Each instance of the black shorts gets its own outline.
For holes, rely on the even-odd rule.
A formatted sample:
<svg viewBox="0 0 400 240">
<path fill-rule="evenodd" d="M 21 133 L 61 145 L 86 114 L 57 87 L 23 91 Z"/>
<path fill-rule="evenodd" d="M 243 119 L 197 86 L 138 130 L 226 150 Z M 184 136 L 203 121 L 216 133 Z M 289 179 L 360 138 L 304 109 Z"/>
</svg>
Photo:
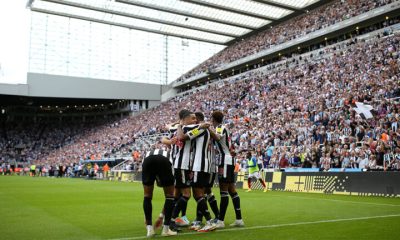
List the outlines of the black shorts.
<svg viewBox="0 0 400 240">
<path fill-rule="evenodd" d="M 193 177 L 193 172 L 189 170 L 175 169 L 174 168 L 175 186 L 177 188 L 190 188 L 192 183 Z"/>
<path fill-rule="evenodd" d="M 215 173 L 210 173 L 208 182 L 205 187 L 208 188 L 212 188 L 214 185 L 215 179 L 217 174 Z"/>
<path fill-rule="evenodd" d="M 168 158 L 161 155 L 151 155 L 144 159 L 142 167 L 142 181 L 143 185 L 150 186 L 154 185 L 154 181 L 157 181 L 157 185 L 161 187 L 171 186 L 174 184 L 174 180 L 172 166 Z"/>
<path fill-rule="evenodd" d="M 224 167 L 219 167 L 218 170 L 218 177 L 219 183 L 235 183 L 234 170 L 234 165 L 225 165 L 225 169 Z"/>
<path fill-rule="evenodd" d="M 199 188 L 203 188 L 208 186 L 210 179 L 210 173 L 202 172 L 193 172 L 193 176 L 192 187 Z"/>
</svg>

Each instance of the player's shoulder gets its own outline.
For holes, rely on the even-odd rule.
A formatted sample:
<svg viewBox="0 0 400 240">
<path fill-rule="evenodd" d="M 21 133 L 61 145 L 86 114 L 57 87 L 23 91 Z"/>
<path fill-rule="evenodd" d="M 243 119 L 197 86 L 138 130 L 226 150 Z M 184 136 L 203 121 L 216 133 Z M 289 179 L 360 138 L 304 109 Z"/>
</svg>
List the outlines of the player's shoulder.
<svg viewBox="0 0 400 240">
<path fill-rule="evenodd" d="M 192 130 L 197 128 L 201 125 L 197 124 L 193 124 L 189 125 L 184 125 L 183 128 L 185 130 Z"/>
<path fill-rule="evenodd" d="M 168 126 L 168 130 L 169 132 L 173 132 L 177 131 L 178 125 L 179 124 L 175 123 L 173 124 Z"/>
</svg>

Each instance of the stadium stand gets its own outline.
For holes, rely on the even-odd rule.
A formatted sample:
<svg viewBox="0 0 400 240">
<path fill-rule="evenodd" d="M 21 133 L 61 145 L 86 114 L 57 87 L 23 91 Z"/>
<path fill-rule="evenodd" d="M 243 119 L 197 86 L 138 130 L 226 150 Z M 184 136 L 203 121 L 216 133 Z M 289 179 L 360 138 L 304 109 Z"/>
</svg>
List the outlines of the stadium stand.
<svg viewBox="0 0 400 240">
<path fill-rule="evenodd" d="M 3 123 L 1 130 L 0 147 L 4 153 L 0 159 L 0 165 L 4 170 L 10 161 L 31 162 L 49 168 L 60 165 L 73 167 L 80 161 L 90 159 L 104 159 L 118 155 L 133 155 L 134 151 L 141 153 L 163 133 L 167 124 L 176 121 L 176 113 L 183 108 L 201 111 L 208 117 L 211 111 L 218 109 L 226 112 L 226 122 L 234 132 L 232 138 L 238 153 L 238 161 L 244 160 L 243 150 L 253 149 L 261 155 L 268 168 L 311 167 L 327 170 L 331 168 L 360 168 L 372 170 L 400 170 L 400 102 L 400 35 L 399 31 L 389 31 L 382 35 L 382 31 L 367 38 L 361 36 L 309 53 L 240 74 L 175 97 L 136 116 L 82 123 L 70 122 L 55 125 Z M 383 1 L 336 1 L 237 43 L 217 54 L 189 73 L 186 77 L 243 57 L 335 23 L 391 2 Z M 372 118 L 368 118 L 369 110 L 360 115 L 356 111 L 356 103 L 373 107 Z M 135 169 L 140 169 L 139 160 L 134 158 Z M 290 28 L 292 34 L 284 33 Z"/>
<path fill-rule="evenodd" d="M 270 48 L 288 41 L 313 32 L 366 12 L 378 7 L 395 2 L 391 0 L 373 0 L 363 1 L 359 0 L 349 1 L 336 0 L 318 8 L 278 25 L 254 35 L 240 41 L 224 49 L 184 75 L 180 80 L 189 78 L 198 74 L 200 75 L 210 70 L 261 51 Z"/>
</svg>

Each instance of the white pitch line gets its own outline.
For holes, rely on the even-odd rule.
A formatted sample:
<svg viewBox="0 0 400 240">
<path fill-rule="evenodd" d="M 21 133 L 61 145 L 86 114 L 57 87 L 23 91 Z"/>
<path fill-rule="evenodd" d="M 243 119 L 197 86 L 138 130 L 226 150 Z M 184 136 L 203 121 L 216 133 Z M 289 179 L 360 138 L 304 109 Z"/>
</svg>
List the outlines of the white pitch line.
<svg viewBox="0 0 400 240">
<path fill-rule="evenodd" d="M 313 200 L 330 201 L 339 202 L 355 204 L 365 204 L 370 205 L 383 206 L 400 207 L 400 204 L 393 204 L 377 203 L 367 202 L 349 201 L 336 199 L 332 199 L 314 198 L 306 197 L 292 196 L 288 196 L 286 197 L 291 198 L 308 199 Z"/>
<path fill-rule="evenodd" d="M 385 218 L 396 217 L 400 217 L 400 214 L 394 214 L 390 215 L 373 216 L 365 217 L 350 218 L 338 219 L 332 219 L 316 221 L 301 222 L 293 223 L 278 224 L 261 226 L 246 227 L 240 228 L 231 228 L 218 230 L 215 232 L 226 232 L 237 231 L 252 230 L 257 229 L 272 228 L 276 228 L 290 226 L 307 225 L 311 224 L 328 223 L 338 222 L 349 221 L 365 220 L 372 219 Z M 117 238 L 111 239 L 107 239 L 110 240 L 130 240 L 147 239 L 147 237 L 143 236 L 136 236 L 138 237 Z M 190 232 L 186 233 L 178 234 L 178 236 L 193 235 L 198 235 L 203 234 L 205 233 L 193 232 Z"/>
</svg>

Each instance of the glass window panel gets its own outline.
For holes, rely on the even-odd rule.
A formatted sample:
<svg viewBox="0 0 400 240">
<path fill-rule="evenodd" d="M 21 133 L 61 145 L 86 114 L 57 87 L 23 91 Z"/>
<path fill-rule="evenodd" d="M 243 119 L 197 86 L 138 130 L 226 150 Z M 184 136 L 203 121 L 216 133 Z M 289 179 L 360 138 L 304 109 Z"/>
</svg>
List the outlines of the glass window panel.
<svg viewBox="0 0 400 240">
<path fill-rule="evenodd" d="M 203 20 L 185 15 L 185 16 L 156 10 L 137 6 L 124 4 L 111 4 L 104 9 L 120 13 L 129 15 L 133 17 L 139 16 L 141 17 L 154 19 L 159 21 L 168 22 L 178 23 L 187 26 L 198 27 L 207 29 L 216 30 L 226 33 L 235 33 L 240 35 L 245 33 L 249 31 L 248 29 L 214 22 L 210 21 Z M 65 2 L 69 2 L 83 6 L 93 7 L 100 8 L 104 8 L 104 4 L 100 1 L 96 1 L 86 0 L 83 5 L 81 1 L 75 0 L 65 1 Z"/>
<path fill-rule="evenodd" d="M 274 2 L 279 3 L 290 6 L 298 8 L 303 8 L 312 4 L 318 2 L 318 0 L 295 0 L 297 1 L 289 0 L 269 0 L 270 2 Z M 268 2 L 267 0 L 266 2 Z"/>
<path fill-rule="evenodd" d="M 171 9 L 181 12 L 181 14 L 175 14 L 147 8 L 106 0 L 68 0 L 64 2 L 104 9 L 129 15 L 125 17 L 117 14 L 107 13 L 43 1 L 35 0 L 33 6 L 40 9 L 69 14 L 122 25 L 126 28 L 70 18 L 32 12 L 32 20 L 30 50 L 30 70 L 40 72 L 97 78 L 158 83 L 171 82 L 196 66 L 225 47 L 222 45 L 214 44 L 142 31 L 127 28 L 130 26 L 140 28 L 144 26 L 152 31 L 159 31 L 166 34 L 179 35 L 224 43 L 234 38 L 220 34 L 240 36 L 249 32 L 248 28 L 234 26 L 196 18 L 198 16 L 247 26 L 253 28 L 258 28 L 271 22 L 262 19 L 177 0 L 150 1 L 146 0 L 130 0 L 128 1 Z M 267 4 L 246 0 L 235 0 L 236 5 L 229 0 L 197 0 L 203 2 L 231 8 L 240 11 L 258 14 L 273 18 L 281 18 L 293 12 L 286 9 L 268 5 L 268 1 L 297 8 L 305 8 L 318 0 L 264 0 Z M 217 34 L 190 29 L 192 27 L 222 33 Z M 146 20 L 129 17 L 130 13 L 141 18 L 151 18 Z M 183 28 L 170 23 L 189 27 Z M 160 21 L 165 23 L 152 22 L 148 20 Z"/>
<path fill-rule="evenodd" d="M 68 0 L 62 1 L 68 4 L 74 4 L 81 7 L 73 7 L 52 2 L 36 0 L 33 4 L 33 8 L 46 9 L 52 11 L 103 20 L 116 22 L 118 24 L 132 25 L 135 27 L 145 26 L 152 30 L 161 31 L 168 29 L 167 34 L 176 34 L 178 31 L 182 33 L 181 28 L 174 27 L 170 27 L 168 23 L 173 23 L 195 28 L 206 29 L 224 34 L 231 35 L 238 37 L 249 32 L 249 28 L 234 26 L 213 21 L 212 18 L 234 24 L 238 24 L 247 26 L 251 28 L 258 28 L 269 23 L 267 20 L 244 15 L 247 13 L 253 13 L 273 18 L 281 18 L 293 12 L 286 9 L 268 5 L 268 2 L 273 2 L 297 8 L 303 8 L 318 1 L 316 0 L 300 0 L 296 1 L 288 0 L 264 0 L 267 4 L 263 4 L 255 1 L 245 0 L 236 0 L 234 5 L 231 0 L 197 0 L 206 3 L 215 4 L 222 7 L 232 8 L 239 11 L 243 11 L 244 14 L 240 14 L 178 0 L 165 0 L 159 1 L 137 0 L 127 0 L 127 1 L 143 5 L 142 7 L 109 0 Z M 93 7 L 100 10 L 115 12 L 141 18 L 151 18 L 149 20 L 154 20 L 163 22 L 167 24 L 153 23 L 147 21 L 135 19 L 131 17 L 122 17 L 117 14 L 107 13 L 85 9 Z M 206 38 L 215 38 L 212 34 L 203 34 L 200 32 L 186 31 L 189 37 L 200 36 Z M 147 8 L 146 6 L 150 6 L 180 12 L 176 14 L 154 9 Z M 230 38 L 217 37 L 225 42 L 230 40 Z M 205 20 L 198 18 L 200 16 L 212 19 L 210 20 Z"/>
<path fill-rule="evenodd" d="M 46 48 L 46 64 L 45 69 L 50 73 L 56 73 L 60 72 L 62 74 L 67 74 L 68 68 L 67 69 L 68 55 L 67 57 L 68 39 L 66 38 L 68 31 L 68 21 L 69 19 L 62 17 L 57 16 L 53 16 L 52 19 L 47 22 L 47 29 L 54 29 L 54 31 L 46 31 L 46 40 L 45 44 Z"/>
<path fill-rule="evenodd" d="M 63 10 L 59 10 L 61 5 L 52 3 L 44 2 L 39 2 L 44 4 L 40 6 L 40 9 L 44 9 L 58 12 L 68 14 L 77 15 L 77 11 L 79 16 L 89 17 L 95 20 L 106 21 L 111 23 L 122 24 L 123 26 L 130 27 L 145 28 L 154 31 L 159 31 L 164 32 L 167 34 L 175 34 L 182 35 L 207 41 L 208 40 L 215 41 L 220 43 L 224 43 L 229 41 L 234 38 L 211 33 L 209 33 L 178 27 L 137 19 L 105 13 L 100 13 L 95 11 L 68 6 L 62 6 Z M 54 8 L 48 4 L 57 6 Z"/>
<path fill-rule="evenodd" d="M 90 51 L 91 47 L 90 42 L 85 39 L 90 39 L 91 30 L 91 26 L 90 22 L 76 19 L 70 19 L 69 24 L 69 30 L 68 34 L 69 42 L 68 62 L 69 68 L 69 74 L 75 76 L 89 76 L 89 69 L 87 65 L 89 64 L 91 52 Z M 83 38 L 87 41 L 82 41 Z"/>
<path fill-rule="evenodd" d="M 92 22 L 88 21 L 33 12 L 32 17 L 30 52 L 30 71 L 33 72 L 93 78 L 162 84 L 170 83 L 214 54 L 224 48 L 223 44 L 219 45 L 163 35 Z M 166 29 L 171 32 L 177 29 Z"/>
<path fill-rule="evenodd" d="M 143 4 L 151 5 L 155 5 L 161 7 L 169 9 L 181 11 L 188 14 L 189 17 L 192 14 L 215 18 L 221 20 L 235 23 L 239 23 L 246 24 L 253 27 L 259 27 L 265 25 L 265 21 L 264 20 L 239 14 L 234 13 L 226 11 L 219 10 L 214 8 L 202 6 L 180 1 L 181 0 L 168 0 L 158 1 L 136 0 L 130 0 L 130 2 L 139 2 Z"/>
<path fill-rule="evenodd" d="M 234 5 L 231 0 L 199 0 L 202 2 L 208 3 L 215 4 L 219 6 L 230 8 L 241 11 L 245 12 L 254 13 L 263 16 L 275 18 L 277 19 L 285 16 L 291 13 L 292 13 L 292 11 L 285 9 L 256 2 L 247 0 L 236 0 Z"/>
</svg>

